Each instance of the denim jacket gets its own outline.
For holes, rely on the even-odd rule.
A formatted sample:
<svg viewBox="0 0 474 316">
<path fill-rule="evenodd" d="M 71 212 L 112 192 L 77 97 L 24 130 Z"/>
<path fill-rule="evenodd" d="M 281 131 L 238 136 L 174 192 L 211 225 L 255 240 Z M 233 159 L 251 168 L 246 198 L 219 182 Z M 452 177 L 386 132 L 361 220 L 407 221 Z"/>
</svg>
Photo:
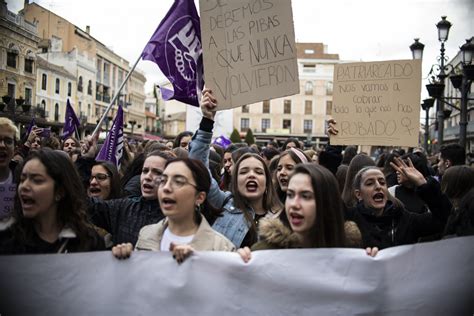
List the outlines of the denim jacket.
<svg viewBox="0 0 474 316">
<path fill-rule="evenodd" d="M 216 182 L 211 175 L 211 187 L 207 198 L 210 204 L 219 209 L 223 210 L 221 217 L 218 217 L 212 226 L 213 229 L 227 237 L 237 248 L 239 248 L 250 228 L 244 215 L 243 211 L 235 207 L 231 192 L 227 192 L 221 191 L 217 182 Z M 200 160 L 209 168 L 209 155 L 210 145 L 212 137 L 212 133 L 201 130 L 198 130 L 193 137 L 190 147 L 189 158 Z M 256 217 L 254 211 L 250 209 L 252 217 Z"/>
</svg>

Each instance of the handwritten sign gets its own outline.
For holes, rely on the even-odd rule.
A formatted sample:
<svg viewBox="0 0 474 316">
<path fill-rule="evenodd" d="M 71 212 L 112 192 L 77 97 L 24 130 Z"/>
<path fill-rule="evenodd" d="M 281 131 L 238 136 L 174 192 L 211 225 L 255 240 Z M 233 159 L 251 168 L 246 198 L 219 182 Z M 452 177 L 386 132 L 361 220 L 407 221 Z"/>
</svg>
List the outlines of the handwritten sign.
<svg viewBox="0 0 474 316">
<path fill-rule="evenodd" d="M 398 60 L 394 61 L 340 64 L 335 66 L 334 75 L 333 109 L 331 114 L 337 123 L 338 135 L 331 137 L 331 144 L 338 145 L 364 145 L 405 146 L 416 147 L 418 144 L 420 112 L 421 74 L 421 60 Z"/>
<path fill-rule="evenodd" d="M 299 82 L 291 3 L 289 0 L 200 0 L 201 32 L 203 47 L 204 68 L 206 87 L 210 88 L 219 101 L 219 110 L 226 109 L 256 102 L 299 93 Z"/>
</svg>

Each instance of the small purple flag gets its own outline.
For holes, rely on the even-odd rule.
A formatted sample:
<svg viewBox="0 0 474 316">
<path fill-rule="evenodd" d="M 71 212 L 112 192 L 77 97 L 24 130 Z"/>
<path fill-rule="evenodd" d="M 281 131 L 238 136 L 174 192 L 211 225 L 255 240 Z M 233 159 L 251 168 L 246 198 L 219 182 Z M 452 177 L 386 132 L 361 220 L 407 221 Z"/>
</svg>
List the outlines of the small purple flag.
<svg viewBox="0 0 474 316">
<path fill-rule="evenodd" d="M 222 135 L 221 135 L 214 140 L 213 144 L 216 144 L 224 148 L 225 150 L 231 143 L 232 145 L 232 141 L 224 136 Z"/>
<path fill-rule="evenodd" d="M 96 158 L 96 161 L 109 161 L 115 164 L 120 169 L 120 162 L 123 152 L 123 111 L 122 106 L 119 106 L 117 113 L 110 130 L 102 147 L 99 153 Z"/>
<path fill-rule="evenodd" d="M 174 89 L 174 94 L 169 90 L 162 93 L 164 100 L 174 99 L 195 106 L 199 106 L 198 94 L 202 89 L 204 85 L 203 78 L 203 71 L 201 37 L 200 30 L 200 20 L 193 0 L 175 0 L 172 6 L 155 31 L 142 53 L 142 58 L 156 63 L 164 74 L 172 84 Z"/>
<path fill-rule="evenodd" d="M 77 132 L 80 126 L 80 123 L 70 103 L 69 99 L 67 99 L 67 103 L 65 117 L 65 121 L 63 130 L 63 134 L 60 136 L 64 139 L 72 135 L 76 132 Z"/>
</svg>

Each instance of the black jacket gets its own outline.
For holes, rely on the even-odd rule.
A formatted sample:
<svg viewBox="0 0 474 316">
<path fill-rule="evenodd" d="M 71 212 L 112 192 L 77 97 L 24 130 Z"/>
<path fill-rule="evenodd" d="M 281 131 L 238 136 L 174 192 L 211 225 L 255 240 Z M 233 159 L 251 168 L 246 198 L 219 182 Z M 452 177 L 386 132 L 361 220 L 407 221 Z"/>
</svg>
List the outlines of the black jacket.
<svg viewBox="0 0 474 316">
<path fill-rule="evenodd" d="M 159 205 L 158 200 L 147 200 L 142 197 L 136 197 L 132 198 L 126 198 L 110 200 L 102 200 L 95 198 L 90 198 L 88 212 L 92 223 L 99 227 L 103 228 L 111 234 L 114 245 L 121 243 L 125 243 L 129 242 L 135 245 L 138 239 L 140 229 L 144 226 L 157 223 L 164 218 L 164 216 Z"/>
<path fill-rule="evenodd" d="M 58 237 L 58 240 L 53 243 L 48 242 L 42 239 L 34 232 L 32 236 L 26 241 L 21 241 L 16 238 L 15 237 L 11 228 L 7 229 L 7 230 L 0 232 L 0 255 L 27 254 L 41 254 L 58 253 L 59 251 L 62 253 L 69 253 L 89 251 L 101 251 L 106 250 L 103 238 L 101 238 L 95 230 L 91 228 L 87 231 L 87 244 L 86 248 L 81 248 L 79 238 L 71 236 Z"/>
<path fill-rule="evenodd" d="M 430 236 L 439 232 L 441 228 L 438 221 L 432 217 L 432 213 L 428 212 L 421 214 L 412 213 L 407 211 L 402 207 L 397 207 L 390 201 L 388 201 L 382 215 L 377 216 L 373 210 L 365 207 L 363 202 L 359 202 L 357 206 L 346 211 L 346 220 L 353 220 L 358 226 L 362 235 L 362 241 L 363 247 L 377 247 L 380 249 L 401 245 L 416 243 L 421 237 Z"/>
</svg>

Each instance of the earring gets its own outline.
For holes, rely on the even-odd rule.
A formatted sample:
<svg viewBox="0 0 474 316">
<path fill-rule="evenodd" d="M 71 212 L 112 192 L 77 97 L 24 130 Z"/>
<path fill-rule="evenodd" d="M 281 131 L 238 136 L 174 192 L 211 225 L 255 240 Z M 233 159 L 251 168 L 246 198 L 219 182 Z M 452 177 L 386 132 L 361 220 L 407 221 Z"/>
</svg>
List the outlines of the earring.
<svg viewBox="0 0 474 316">
<path fill-rule="evenodd" d="M 199 213 L 200 211 L 201 213 L 201 205 L 199 204 L 198 203 L 195 207 L 195 211 Z"/>
<path fill-rule="evenodd" d="M 55 201 L 58 202 L 61 200 L 61 196 L 60 195 L 56 195 L 55 197 Z"/>
</svg>

